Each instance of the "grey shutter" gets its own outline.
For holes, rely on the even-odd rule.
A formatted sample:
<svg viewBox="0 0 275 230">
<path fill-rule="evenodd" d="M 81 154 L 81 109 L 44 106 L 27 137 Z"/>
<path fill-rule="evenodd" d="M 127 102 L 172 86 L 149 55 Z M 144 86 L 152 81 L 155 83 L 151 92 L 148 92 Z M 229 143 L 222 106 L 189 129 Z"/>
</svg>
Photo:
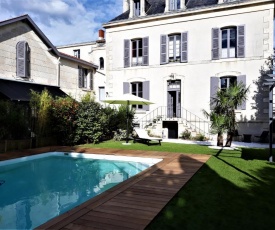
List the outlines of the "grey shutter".
<svg viewBox="0 0 275 230">
<path fill-rule="evenodd" d="M 237 76 L 237 81 L 238 85 L 239 83 L 243 83 L 245 87 L 246 85 L 246 75 L 239 75 L 241 76 Z M 238 106 L 237 109 L 238 110 L 245 110 L 246 108 L 246 101 L 245 101 L 241 104 L 243 105 Z"/>
<path fill-rule="evenodd" d="M 212 28 L 212 60 L 218 60 L 219 58 L 219 54 L 220 56 L 219 52 L 220 52 L 219 50 L 220 44 L 219 40 L 220 36 L 220 29 L 218 28 Z"/>
<path fill-rule="evenodd" d="M 124 43 L 124 65 L 125 69 L 126 67 L 130 67 L 130 40 L 128 39 L 126 40 L 125 38 Z"/>
<path fill-rule="evenodd" d="M 148 100 L 150 99 L 149 96 L 150 98 L 149 92 L 150 94 L 150 82 L 148 81 L 144 81 L 143 84 L 143 98 Z M 143 105 L 143 109 L 147 111 L 149 111 L 149 105 Z"/>
<path fill-rule="evenodd" d="M 123 82 L 123 94 L 130 93 L 130 86 L 129 82 Z"/>
<path fill-rule="evenodd" d="M 211 77 L 210 82 L 210 109 L 213 110 L 215 105 L 212 104 L 212 98 L 215 98 L 217 92 L 219 88 L 220 79 L 217 77 Z"/>
<path fill-rule="evenodd" d="M 150 65 L 149 64 L 149 37 L 144 37 L 142 42 L 143 48 L 142 46 L 143 58 L 143 62 L 142 64 L 146 66 Z"/>
<path fill-rule="evenodd" d="M 27 42 L 26 45 L 26 59 L 25 63 L 26 67 L 26 77 L 30 77 L 30 48 Z"/>
<path fill-rule="evenodd" d="M 82 67 L 78 66 L 78 86 L 79 88 L 83 88 L 84 81 L 83 80 L 83 71 Z"/>
<path fill-rule="evenodd" d="M 243 25 L 237 27 L 237 57 L 245 57 L 245 26 Z"/>
<path fill-rule="evenodd" d="M 93 86 L 93 71 L 91 68 L 90 73 L 90 88 L 92 91 L 94 87 Z"/>
<path fill-rule="evenodd" d="M 185 32 L 181 34 L 181 62 L 188 62 L 188 32 Z"/>
<path fill-rule="evenodd" d="M 167 62 L 167 35 L 161 35 L 160 40 L 160 64 L 166 64 Z"/>
<path fill-rule="evenodd" d="M 16 46 L 16 51 L 17 69 L 17 76 L 20 77 L 26 77 L 26 42 L 24 41 L 19 41 Z"/>
</svg>

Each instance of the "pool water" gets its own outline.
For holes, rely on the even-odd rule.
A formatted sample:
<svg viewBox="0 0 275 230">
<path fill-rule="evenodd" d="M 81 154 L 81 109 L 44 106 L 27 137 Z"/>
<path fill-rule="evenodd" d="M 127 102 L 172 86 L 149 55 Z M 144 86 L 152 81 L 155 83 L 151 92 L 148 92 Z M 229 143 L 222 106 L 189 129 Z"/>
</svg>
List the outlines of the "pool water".
<svg viewBox="0 0 275 230">
<path fill-rule="evenodd" d="M 0 229 L 32 229 L 94 197 L 111 187 L 133 176 L 151 166 L 151 163 L 139 162 L 132 161 L 128 162 L 119 160 L 94 159 L 73 157 L 60 154 L 11 164 L 0 165 Z"/>
</svg>

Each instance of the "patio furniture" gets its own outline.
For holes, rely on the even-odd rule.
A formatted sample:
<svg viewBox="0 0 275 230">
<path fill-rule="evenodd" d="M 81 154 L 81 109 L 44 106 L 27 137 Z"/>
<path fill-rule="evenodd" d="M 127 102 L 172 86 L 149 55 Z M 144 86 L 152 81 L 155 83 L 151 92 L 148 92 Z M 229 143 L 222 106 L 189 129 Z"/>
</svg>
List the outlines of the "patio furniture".
<svg viewBox="0 0 275 230">
<path fill-rule="evenodd" d="M 243 142 L 247 142 L 250 143 L 251 141 L 252 134 L 243 134 Z"/>
<path fill-rule="evenodd" d="M 239 141 L 240 140 L 239 137 L 243 136 L 239 134 L 237 128 L 234 132 L 233 137 L 234 137 Z"/>
<path fill-rule="evenodd" d="M 140 141 L 146 143 L 148 145 L 149 145 L 151 140 L 152 141 L 158 142 L 159 145 L 161 145 L 162 138 L 150 137 L 147 132 L 146 130 L 138 128 L 137 128 L 135 129 L 134 129 L 137 135 L 138 136 L 134 137 L 134 144 L 136 141 Z"/>
<path fill-rule="evenodd" d="M 270 131 L 263 131 L 260 135 L 256 135 L 253 137 L 259 138 L 259 142 L 265 142 L 267 139 L 269 132 Z"/>
</svg>

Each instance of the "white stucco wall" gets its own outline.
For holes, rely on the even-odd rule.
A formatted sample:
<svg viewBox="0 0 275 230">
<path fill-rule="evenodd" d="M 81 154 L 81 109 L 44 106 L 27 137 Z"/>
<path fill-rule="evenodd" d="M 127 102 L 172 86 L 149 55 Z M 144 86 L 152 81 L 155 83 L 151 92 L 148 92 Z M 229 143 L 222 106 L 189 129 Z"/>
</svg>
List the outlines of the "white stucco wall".
<svg viewBox="0 0 275 230">
<path fill-rule="evenodd" d="M 250 94 L 247 102 L 246 110 L 237 111 L 237 118 L 245 118 L 249 120 L 253 119 L 256 111 L 251 108 L 255 103 L 253 96 L 257 87 L 253 82 L 260 76 L 259 72 L 267 57 L 273 53 L 273 31 L 274 3 L 266 1 L 268 4 L 250 4 L 244 3 L 242 7 L 224 7 L 224 10 L 214 10 L 214 7 L 202 9 L 193 12 L 189 11 L 177 13 L 179 17 L 170 17 L 168 15 L 143 18 L 139 20 L 131 21 L 127 20 L 123 22 L 105 24 L 107 45 L 106 49 L 107 65 L 107 83 L 106 90 L 111 95 L 118 95 L 123 93 L 123 82 L 144 81 L 150 81 L 150 98 L 155 104 L 150 106 L 150 111 L 158 107 L 167 105 L 167 81 L 172 72 L 176 77 L 182 81 L 181 93 L 182 103 L 182 107 L 204 119 L 202 108 L 209 111 L 210 93 L 210 77 L 214 76 L 219 77 L 231 75 L 235 76 L 246 75 L 246 83 L 250 88 Z M 212 28 L 245 25 L 245 58 L 231 58 L 216 60 L 211 60 L 211 36 Z M 175 63 L 160 65 L 160 35 L 165 34 L 178 33 L 188 31 L 188 63 Z M 124 68 L 124 39 L 133 39 L 146 37 L 149 36 L 149 66 L 141 66 Z M 220 5 L 216 7 L 220 9 L 224 6 Z"/>
</svg>

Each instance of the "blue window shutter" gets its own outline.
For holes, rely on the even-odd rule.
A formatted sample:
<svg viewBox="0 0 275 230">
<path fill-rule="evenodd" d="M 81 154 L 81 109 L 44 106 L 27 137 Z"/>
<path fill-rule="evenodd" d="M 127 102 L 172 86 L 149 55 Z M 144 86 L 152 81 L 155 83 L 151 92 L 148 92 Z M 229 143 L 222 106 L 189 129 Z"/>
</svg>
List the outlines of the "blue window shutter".
<svg viewBox="0 0 275 230">
<path fill-rule="evenodd" d="M 220 53 L 219 55 L 220 50 L 219 52 L 220 42 L 219 40 L 220 36 L 220 29 L 218 28 L 212 28 L 212 60 L 218 60 L 219 58 Z"/>
<path fill-rule="evenodd" d="M 149 64 L 149 37 L 144 37 L 142 42 L 143 48 L 142 46 L 143 58 L 143 62 L 142 64 L 146 66 L 150 65 Z"/>
<path fill-rule="evenodd" d="M 213 102 L 212 98 L 215 98 L 217 92 L 219 88 L 220 79 L 217 77 L 211 77 L 210 80 L 210 109 L 213 110 L 215 106 L 215 105 L 211 103 Z"/>
<path fill-rule="evenodd" d="M 82 74 L 83 70 L 82 67 L 78 66 L 78 86 L 79 88 L 83 88 L 84 81 L 83 80 L 83 72 Z"/>
<path fill-rule="evenodd" d="M 245 57 L 245 26 L 243 25 L 237 27 L 237 57 Z"/>
<path fill-rule="evenodd" d="M 125 39 L 124 42 L 124 68 L 130 67 L 130 41 L 129 39 Z"/>
<path fill-rule="evenodd" d="M 166 64 L 167 62 L 167 35 L 161 35 L 160 40 L 160 64 Z"/>
<path fill-rule="evenodd" d="M 239 83 L 243 83 L 245 87 L 246 85 L 246 75 L 239 75 L 241 76 L 237 76 L 237 81 L 238 85 Z M 246 110 L 246 101 L 245 101 L 241 104 L 243 105 L 238 106 L 237 109 L 238 110 Z"/>
<path fill-rule="evenodd" d="M 181 62 L 188 62 L 188 32 L 185 32 L 181 34 Z"/>
<path fill-rule="evenodd" d="M 130 93 L 130 83 L 128 82 L 123 82 L 123 94 Z"/>
<path fill-rule="evenodd" d="M 17 70 L 17 76 L 20 77 L 26 77 L 26 46 L 26 42 L 24 41 L 19 41 L 16 46 L 16 52 Z"/>
<path fill-rule="evenodd" d="M 91 70 L 90 75 L 90 89 L 93 90 L 94 90 L 94 77 L 93 70 Z"/>
<path fill-rule="evenodd" d="M 150 98 L 150 81 L 144 81 L 143 84 L 143 98 L 149 100 Z M 143 109 L 147 111 L 149 111 L 149 105 L 143 105 Z"/>
</svg>

